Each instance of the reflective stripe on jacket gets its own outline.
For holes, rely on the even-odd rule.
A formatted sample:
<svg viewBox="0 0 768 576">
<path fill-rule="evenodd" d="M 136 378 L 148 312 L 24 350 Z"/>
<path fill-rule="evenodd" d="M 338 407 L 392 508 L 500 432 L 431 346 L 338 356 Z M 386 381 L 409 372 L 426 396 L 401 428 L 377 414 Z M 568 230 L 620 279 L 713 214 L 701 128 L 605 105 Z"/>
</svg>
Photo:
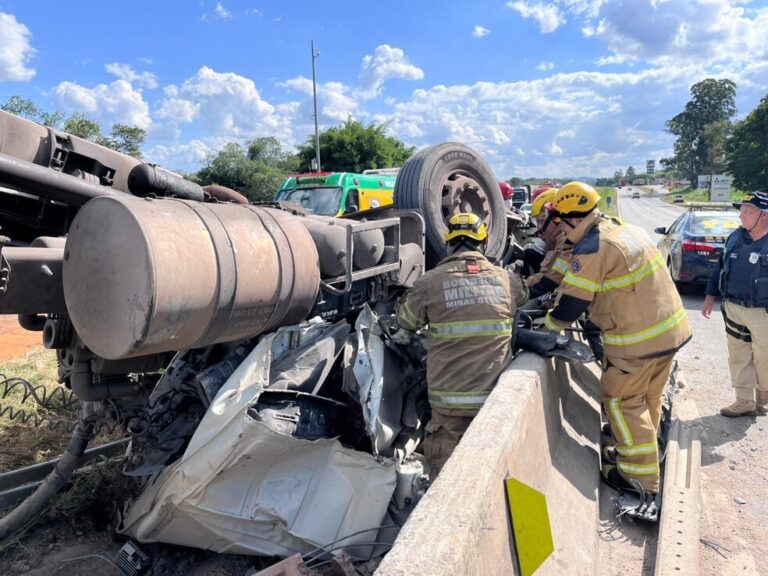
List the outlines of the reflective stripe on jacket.
<svg viewBox="0 0 768 576">
<path fill-rule="evenodd" d="M 556 306 L 545 318 L 545 326 L 554 330 L 560 330 L 568 326 L 573 319 L 565 311 L 565 305 L 577 309 L 579 301 L 589 311 L 589 319 L 602 329 L 606 356 L 637 358 L 656 355 L 676 350 L 692 336 L 687 314 L 662 258 L 646 233 L 641 228 L 594 216 L 583 221 L 568 237 L 574 242 L 570 267 L 560 286 L 561 297 Z"/>
<path fill-rule="evenodd" d="M 433 409 L 447 415 L 473 416 L 481 407 L 510 358 L 516 306 L 527 301 L 527 292 L 518 276 L 491 264 L 480 252 L 463 252 L 446 258 L 435 268 L 419 278 L 398 304 L 396 312 L 400 326 L 410 330 L 424 329 L 427 352 L 427 378 L 430 403 Z M 468 271 L 468 260 L 477 262 L 476 274 Z"/>
</svg>

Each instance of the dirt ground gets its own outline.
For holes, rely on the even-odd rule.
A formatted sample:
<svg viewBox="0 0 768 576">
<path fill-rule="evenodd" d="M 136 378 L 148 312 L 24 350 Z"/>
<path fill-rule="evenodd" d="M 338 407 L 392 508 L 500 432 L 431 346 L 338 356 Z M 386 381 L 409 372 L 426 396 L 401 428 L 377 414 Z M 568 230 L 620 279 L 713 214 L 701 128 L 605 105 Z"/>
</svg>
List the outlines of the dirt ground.
<svg viewBox="0 0 768 576">
<path fill-rule="evenodd" d="M 15 315 L 0 315 L 0 362 L 14 358 L 21 354 L 37 347 L 41 346 L 42 338 L 41 333 L 28 331 L 21 328 Z"/>
</svg>

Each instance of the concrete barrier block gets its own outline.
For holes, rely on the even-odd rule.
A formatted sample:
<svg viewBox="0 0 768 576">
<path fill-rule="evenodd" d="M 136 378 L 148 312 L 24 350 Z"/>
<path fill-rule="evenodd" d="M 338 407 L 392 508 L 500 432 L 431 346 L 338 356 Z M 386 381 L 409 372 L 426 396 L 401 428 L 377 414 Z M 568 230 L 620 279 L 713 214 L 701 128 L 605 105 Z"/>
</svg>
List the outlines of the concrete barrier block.
<svg viewBox="0 0 768 576">
<path fill-rule="evenodd" d="M 595 445 L 599 432 L 599 415 L 589 394 L 572 385 L 565 364 L 553 367 L 553 363 L 533 354 L 523 354 L 512 362 L 437 479 L 407 521 L 392 549 L 376 571 L 376 576 L 432 576 L 514 574 L 516 562 L 503 480 L 510 475 L 546 495 L 552 527 L 555 551 L 536 574 L 594 574 L 597 542 L 597 455 Z M 593 439 L 587 436 L 591 428 Z"/>
</svg>

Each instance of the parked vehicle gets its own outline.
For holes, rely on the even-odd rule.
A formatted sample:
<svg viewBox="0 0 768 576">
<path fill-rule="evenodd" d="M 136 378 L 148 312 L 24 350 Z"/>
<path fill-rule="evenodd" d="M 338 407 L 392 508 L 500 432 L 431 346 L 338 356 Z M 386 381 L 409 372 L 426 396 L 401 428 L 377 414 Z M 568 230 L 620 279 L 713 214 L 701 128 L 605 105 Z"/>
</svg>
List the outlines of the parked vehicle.
<svg viewBox="0 0 768 576">
<path fill-rule="evenodd" d="M 530 202 L 530 186 L 526 185 L 515 187 L 514 186 L 512 199 L 512 203 L 515 208 L 518 208 L 524 204 Z"/>
<path fill-rule="evenodd" d="M 683 203 L 685 200 L 683 194 L 682 194 L 679 193 L 674 195 L 673 200 L 674 203 Z"/>
<path fill-rule="evenodd" d="M 716 209 L 710 204 L 701 204 L 686 211 L 668 228 L 660 227 L 653 231 L 663 236 L 657 245 L 678 288 L 682 288 L 685 284 L 705 284 L 711 275 L 722 252 L 728 235 L 740 225 L 738 213 L 732 209 Z"/>
<path fill-rule="evenodd" d="M 283 183 L 275 198 L 276 201 L 295 202 L 309 213 L 325 216 L 338 216 L 385 206 L 392 205 L 396 175 L 391 173 L 372 173 L 364 174 L 329 172 L 316 173 L 294 174 Z"/>
</svg>

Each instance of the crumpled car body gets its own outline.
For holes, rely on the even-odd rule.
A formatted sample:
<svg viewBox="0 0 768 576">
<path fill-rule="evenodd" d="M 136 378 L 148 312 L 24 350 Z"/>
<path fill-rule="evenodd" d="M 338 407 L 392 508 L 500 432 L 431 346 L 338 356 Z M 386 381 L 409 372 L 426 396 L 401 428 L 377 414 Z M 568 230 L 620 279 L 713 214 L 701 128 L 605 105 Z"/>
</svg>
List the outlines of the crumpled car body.
<svg viewBox="0 0 768 576">
<path fill-rule="evenodd" d="M 384 358 L 387 354 L 382 338 L 372 327 L 376 318 L 368 309 L 362 313 L 354 333 L 345 321 L 330 325 L 319 320 L 284 328 L 263 337 L 216 393 L 180 458 L 153 475 L 124 518 L 121 532 L 143 542 L 157 541 L 229 553 L 284 556 L 305 553 L 341 540 L 351 556 L 369 558 L 373 548 L 360 544 L 374 541 L 390 506 L 412 509 L 426 485 L 421 459 L 412 453 L 419 440 L 405 439 L 410 452 L 397 451 L 398 458 L 375 456 L 388 450 L 401 426 L 396 422 L 383 423 L 379 415 L 384 395 Z M 357 388 L 362 419 L 357 434 L 369 433 L 370 451 L 359 450 L 342 441 L 349 425 L 341 417 L 347 406 L 338 400 L 314 393 L 331 384 L 327 380 L 336 359 L 349 346 L 355 347 L 354 366 L 366 366 Z M 393 406 L 403 406 L 402 398 L 395 399 Z"/>
</svg>

